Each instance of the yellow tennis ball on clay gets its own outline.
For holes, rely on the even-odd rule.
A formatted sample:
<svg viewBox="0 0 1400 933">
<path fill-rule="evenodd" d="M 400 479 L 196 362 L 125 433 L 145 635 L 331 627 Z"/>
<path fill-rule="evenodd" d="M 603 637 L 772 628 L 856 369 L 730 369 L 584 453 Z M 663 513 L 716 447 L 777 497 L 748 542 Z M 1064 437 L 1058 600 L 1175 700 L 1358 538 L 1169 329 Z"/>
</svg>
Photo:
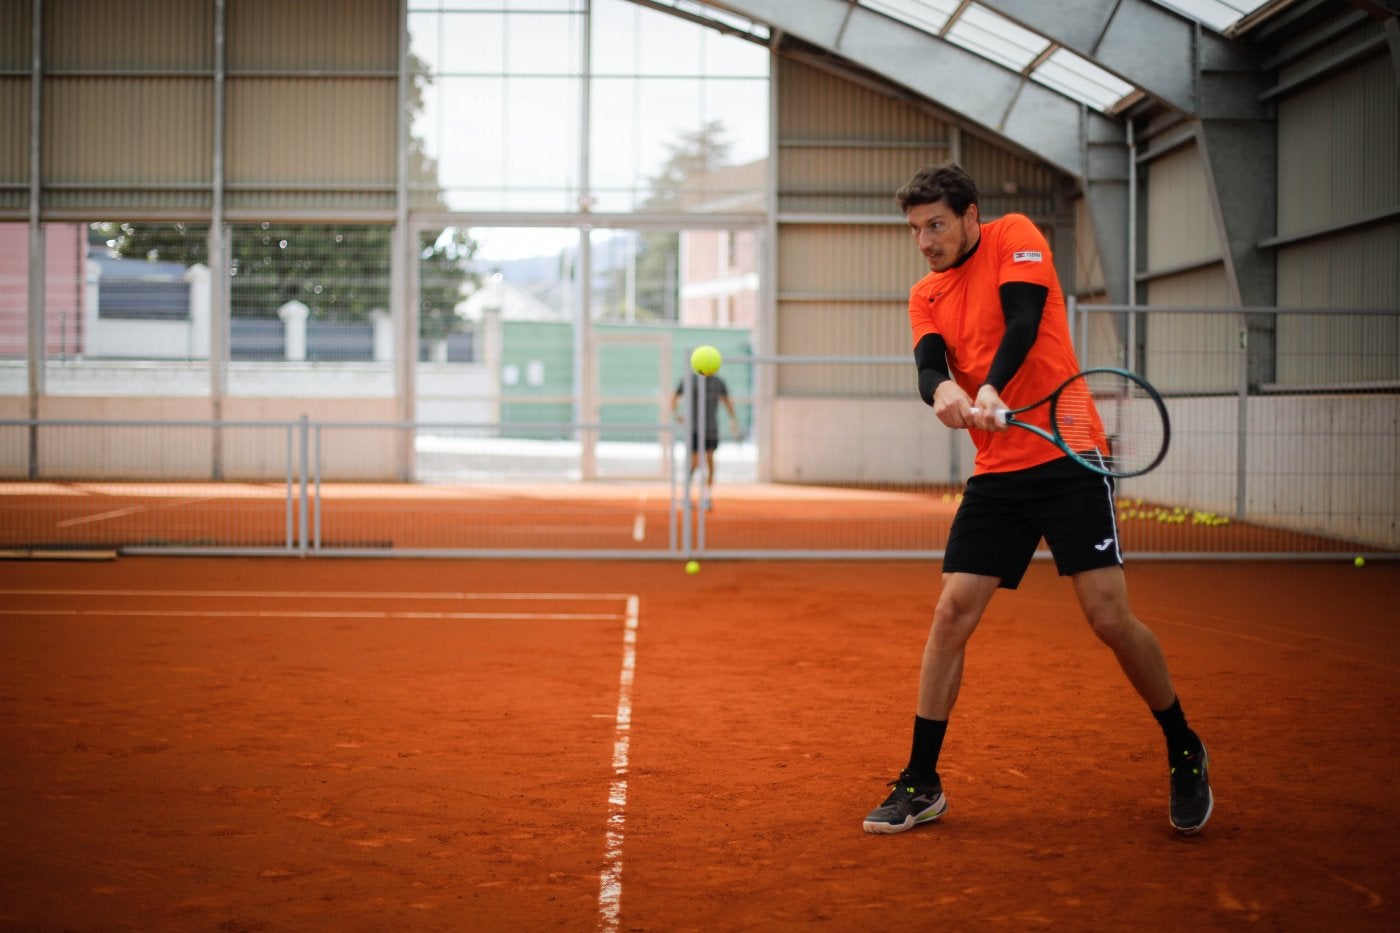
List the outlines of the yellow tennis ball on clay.
<svg viewBox="0 0 1400 933">
<path fill-rule="evenodd" d="M 690 360 L 692 368 L 697 374 L 708 376 L 715 374 L 720 368 L 722 363 L 722 357 L 719 351 L 713 346 L 705 345 L 694 350 Z"/>
<path fill-rule="evenodd" d="M 697 574 L 700 570 L 700 565 L 698 561 L 690 560 L 685 565 L 685 572 L 692 575 Z"/>
<path fill-rule="evenodd" d="M 1359 568 L 1364 567 L 1366 562 L 1364 556 L 1356 556 L 1354 559 L 1354 566 Z"/>
</svg>

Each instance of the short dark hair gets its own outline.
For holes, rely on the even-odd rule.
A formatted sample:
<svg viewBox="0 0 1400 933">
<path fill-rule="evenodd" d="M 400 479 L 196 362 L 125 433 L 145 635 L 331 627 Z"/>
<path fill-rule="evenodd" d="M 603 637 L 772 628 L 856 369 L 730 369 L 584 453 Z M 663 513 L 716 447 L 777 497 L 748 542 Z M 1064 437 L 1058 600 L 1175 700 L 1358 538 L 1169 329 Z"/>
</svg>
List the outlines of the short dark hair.
<svg viewBox="0 0 1400 933">
<path fill-rule="evenodd" d="M 941 166 L 928 166 L 922 169 L 908 182 L 898 190 L 895 197 L 902 214 L 906 213 L 911 207 L 944 201 L 957 216 L 962 216 L 970 206 L 978 203 L 978 194 L 975 182 L 958 163 L 949 163 Z"/>
</svg>

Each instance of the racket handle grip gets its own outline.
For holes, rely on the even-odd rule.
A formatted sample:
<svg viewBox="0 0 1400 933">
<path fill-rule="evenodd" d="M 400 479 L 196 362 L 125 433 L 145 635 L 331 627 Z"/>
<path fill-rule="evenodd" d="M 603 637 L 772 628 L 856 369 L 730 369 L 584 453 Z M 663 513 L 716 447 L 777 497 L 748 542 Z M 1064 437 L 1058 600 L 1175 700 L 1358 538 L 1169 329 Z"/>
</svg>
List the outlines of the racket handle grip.
<svg viewBox="0 0 1400 933">
<path fill-rule="evenodd" d="M 996 420 L 1002 424 L 1008 424 L 1009 409 L 998 409 L 995 413 Z M 981 409 L 975 406 L 970 408 L 970 413 L 974 415 L 980 414 Z"/>
</svg>

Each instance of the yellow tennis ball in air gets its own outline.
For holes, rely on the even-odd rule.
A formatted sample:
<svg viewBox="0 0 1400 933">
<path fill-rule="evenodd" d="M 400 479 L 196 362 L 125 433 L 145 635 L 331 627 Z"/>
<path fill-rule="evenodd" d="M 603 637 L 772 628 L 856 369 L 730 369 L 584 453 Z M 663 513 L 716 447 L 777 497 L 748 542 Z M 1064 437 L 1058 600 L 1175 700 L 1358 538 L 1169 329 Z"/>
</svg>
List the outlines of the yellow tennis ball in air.
<svg viewBox="0 0 1400 933">
<path fill-rule="evenodd" d="M 700 565 L 698 561 L 690 560 L 685 565 L 685 572 L 692 575 L 697 574 L 700 570 Z"/>
<path fill-rule="evenodd" d="M 690 360 L 692 368 L 697 374 L 708 376 L 715 374 L 720 368 L 722 363 L 722 357 L 719 351 L 713 346 L 705 345 L 694 350 Z"/>
<path fill-rule="evenodd" d="M 1354 566 L 1359 568 L 1364 567 L 1366 562 L 1364 556 L 1356 556 L 1354 559 Z"/>
</svg>

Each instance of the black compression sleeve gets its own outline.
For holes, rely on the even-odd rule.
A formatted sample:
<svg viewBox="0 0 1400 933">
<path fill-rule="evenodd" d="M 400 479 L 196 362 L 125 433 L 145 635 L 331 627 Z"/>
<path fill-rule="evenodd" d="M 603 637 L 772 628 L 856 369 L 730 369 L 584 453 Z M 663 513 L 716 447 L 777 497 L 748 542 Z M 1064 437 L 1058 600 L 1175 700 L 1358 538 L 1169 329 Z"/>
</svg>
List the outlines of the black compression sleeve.
<svg viewBox="0 0 1400 933">
<path fill-rule="evenodd" d="M 997 350 L 985 381 L 1000 393 L 1020 368 L 1036 339 L 1048 292 L 1045 286 L 1022 282 L 1010 282 L 1000 285 L 999 294 L 1006 325 L 1006 331 Z"/>
<path fill-rule="evenodd" d="M 933 406 L 934 392 L 938 385 L 950 378 L 946 357 L 946 344 L 941 334 L 931 333 L 921 338 L 915 348 L 914 354 L 918 375 L 918 385 L 920 395 L 927 405 Z"/>
</svg>

